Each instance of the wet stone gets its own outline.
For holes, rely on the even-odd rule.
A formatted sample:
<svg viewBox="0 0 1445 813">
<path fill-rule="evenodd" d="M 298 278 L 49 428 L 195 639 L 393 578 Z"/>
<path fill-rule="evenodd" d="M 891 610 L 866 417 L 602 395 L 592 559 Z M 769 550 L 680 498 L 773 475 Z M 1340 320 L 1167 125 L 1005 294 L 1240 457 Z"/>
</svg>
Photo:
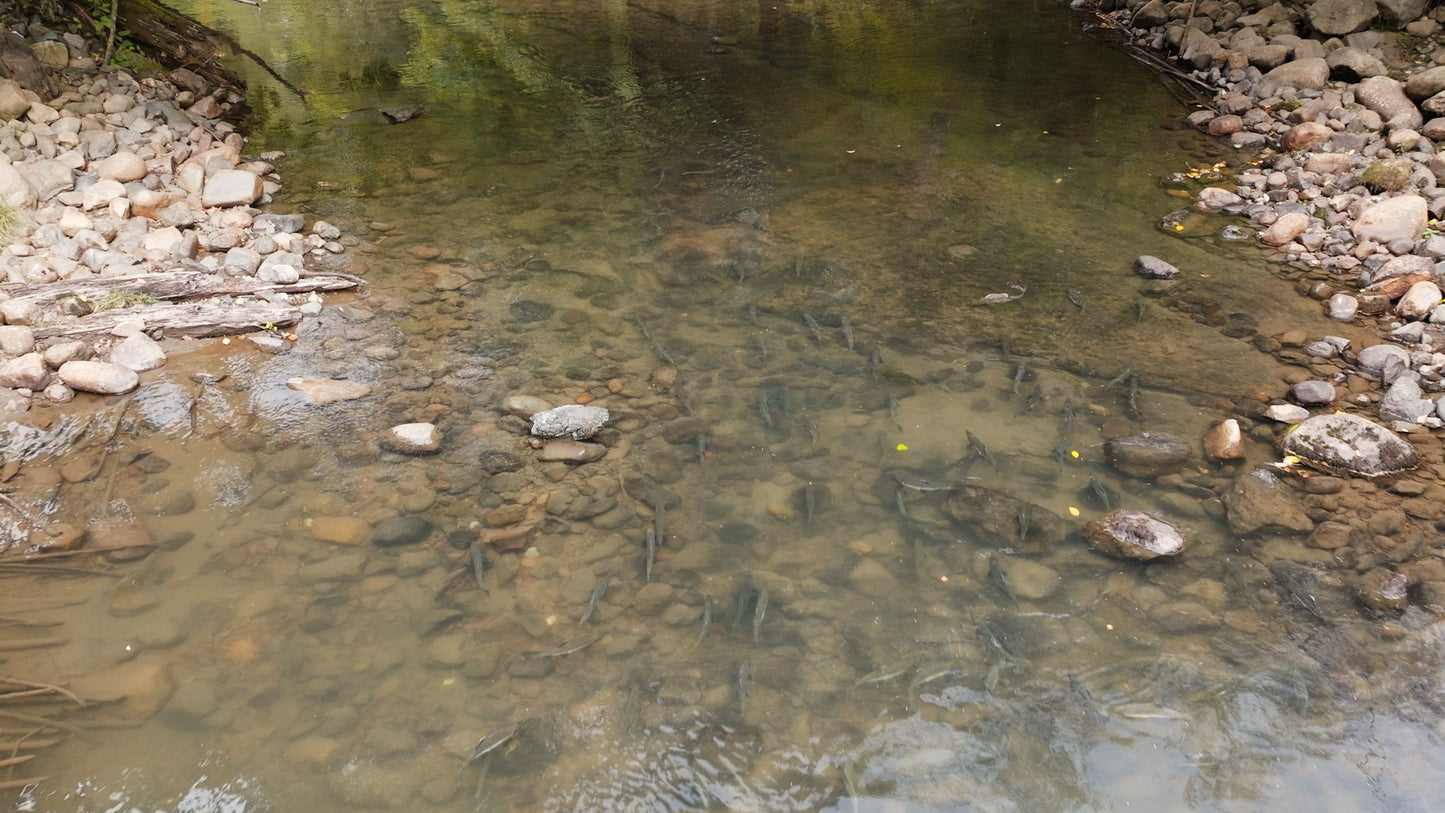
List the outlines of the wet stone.
<svg viewBox="0 0 1445 813">
<path fill-rule="evenodd" d="M 512 395 L 503 399 L 502 409 L 509 414 L 529 420 L 534 414 L 552 409 L 552 404 L 539 397 L 527 395 Z"/>
<path fill-rule="evenodd" d="M 392 547 L 416 544 L 425 540 L 434 530 L 433 524 L 424 518 L 412 516 L 404 516 L 391 518 L 378 523 L 373 530 L 371 540 L 372 544 L 381 547 Z"/>
<path fill-rule="evenodd" d="M 1291 389 L 1291 393 L 1295 400 L 1302 404 L 1312 405 L 1327 404 L 1335 399 L 1336 393 L 1334 386 L 1328 382 L 1317 380 L 1307 380 L 1295 384 Z"/>
<path fill-rule="evenodd" d="M 1236 534 L 1245 535 L 1261 532 L 1268 533 L 1304 533 L 1313 530 L 1314 524 L 1305 513 L 1303 504 L 1292 489 L 1267 469 L 1256 469 L 1236 478 L 1233 485 L 1223 498 L 1226 507 L 1229 526 Z"/>
<path fill-rule="evenodd" d="M 1181 276 L 1180 270 L 1173 265 L 1157 257 L 1149 255 L 1142 255 L 1135 260 L 1134 267 L 1135 271 L 1141 275 L 1153 279 L 1173 280 Z"/>
<path fill-rule="evenodd" d="M 569 437 L 574 440 L 585 440 L 597 434 L 610 418 L 608 409 L 594 406 L 571 404 L 532 414 L 531 419 L 531 434 L 538 437 L 549 438 Z"/>
<path fill-rule="evenodd" d="M 297 573 L 298 580 L 304 584 L 314 584 L 332 581 L 353 580 L 359 577 L 366 562 L 366 555 L 359 553 L 333 557 L 304 566 Z"/>
<path fill-rule="evenodd" d="M 1365 606 L 1378 611 L 1402 612 L 1408 604 L 1408 579 L 1404 574 L 1381 568 L 1377 568 L 1364 574 L 1360 577 L 1356 587 L 1356 595 Z"/>
<path fill-rule="evenodd" d="M 482 471 L 492 475 L 519 470 L 524 464 L 523 458 L 509 451 L 497 449 L 489 449 L 481 452 L 479 456 L 479 466 Z"/>
<path fill-rule="evenodd" d="M 301 393 L 308 404 L 323 405 L 339 401 L 357 399 L 370 395 L 371 387 L 363 382 L 337 379 L 311 379 L 300 377 L 294 377 L 286 381 L 287 387 Z"/>
<path fill-rule="evenodd" d="M 1046 598 L 1056 592 L 1061 585 L 1061 578 L 1058 572 L 1052 568 L 1032 560 L 1009 556 L 999 555 L 997 560 L 1004 579 L 1010 592 L 1021 599 L 1036 600 Z"/>
<path fill-rule="evenodd" d="M 203 718 L 215 711 L 220 706 L 215 687 L 209 680 L 195 679 L 179 686 L 166 704 L 161 713 L 161 719 L 173 728 L 186 729 L 193 729 L 199 726 Z"/>
<path fill-rule="evenodd" d="M 1219 461 L 1241 459 L 1244 455 L 1242 432 L 1236 419 L 1230 418 L 1220 422 L 1212 427 L 1206 432 L 1203 443 L 1205 455 L 1210 459 Z"/>
<path fill-rule="evenodd" d="M 544 321 L 550 318 L 556 309 L 552 305 L 528 300 L 523 300 L 509 304 L 509 313 L 513 322 L 522 323 L 532 323 Z"/>
<path fill-rule="evenodd" d="M 601 459 L 607 452 L 607 448 L 599 444 L 582 442 L 574 440 L 562 439 L 555 439 L 548 442 L 539 450 L 537 459 L 541 462 L 562 462 L 578 464 L 593 462 Z"/>
<path fill-rule="evenodd" d="M 1282 440 L 1281 446 L 1283 453 L 1297 456 L 1309 464 L 1329 471 L 1373 477 L 1402 472 L 1415 468 L 1419 462 L 1419 456 L 1414 447 L 1386 428 L 1364 418 L 1348 413 L 1314 416 L 1301 423 Z"/>
<path fill-rule="evenodd" d="M 419 455 L 435 453 L 441 448 L 442 434 L 433 423 L 409 423 L 393 426 L 382 439 L 381 444 L 386 450 L 402 454 Z"/>
<path fill-rule="evenodd" d="M 1084 536 L 1094 548 L 1104 553 L 1127 559 L 1147 560 L 1178 555 L 1182 552 L 1186 544 L 1184 537 L 1172 524 L 1150 514 L 1136 510 L 1120 509 L 1090 522 L 1084 529 Z"/>
<path fill-rule="evenodd" d="M 1172 435 L 1149 432 L 1105 440 L 1104 451 L 1111 465 L 1122 473 L 1138 478 L 1151 478 L 1177 471 L 1191 456 L 1192 448 L 1188 441 Z"/>
<path fill-rule="evenodd" d="M 62 382 L 77 391 L 101 394 L 119 394 L 128 392 L 138 386 L 139 378 L 135 371 L 122 365 L 105 362 L 72 360 L 61 366 L 57 373 Z"/>
</svg>

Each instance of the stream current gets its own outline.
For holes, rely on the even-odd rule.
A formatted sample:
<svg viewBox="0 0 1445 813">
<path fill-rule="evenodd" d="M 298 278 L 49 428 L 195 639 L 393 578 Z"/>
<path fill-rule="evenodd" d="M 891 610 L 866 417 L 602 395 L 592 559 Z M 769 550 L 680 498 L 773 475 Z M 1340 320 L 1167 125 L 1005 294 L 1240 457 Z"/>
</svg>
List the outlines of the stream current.
<svg viewBox="0 0 1445 813">
<path fill-rule="evenodd" d="M 7 577 L 8 604 L 56 621 L 69 643 L 12 656 L 5 668 L 127 690 L 127 698 L 72 718 L 90 728 L 37 759 L 50 779 L 13 797 L 19 811 L 533 810 L 981 811 L 1192 810 L 1429 811 L 1445 793 L 1439 742 L 1440 633 L 1414 609 L 1390 640 L 1339 591 L 1308 614 L 1277 588 L 1260 545 L 1230 534 L 1212 486 L 1276 455 L 1253 436 L 1242 467 L 1193 460 L 1172 489 L 1120 476 L 1101 460 L 1105 437 L 1149 430 L 1196 440 L 1244 394 L 1277 386 L 1285 369 L 1250 342 L 1291 328 L 1338 333 L 1251 247 L 1213 237 L 1225 220 L 1178 238 L 1157 223 L 1188 200 L 1164 178 L 1236 159 L 1179 124 L 1186 112 L 1155 78 L 1058 2 L 435 2 L 273 0 L 262 8 L 205 0 L 186 9 L 233 35 L 308 95 L 304 102 L 238 56 L 252 86 L 251 151 L 286 150 L 276 207 L 340 225 L 365 291 L 336 299 L 277 357 L 209 342 L 182 348 L 136 396 L 100 414 L 117 428 L 65 460 L 30 460 L 22 476 L 58 520 L 90 524 L 93 539 L 158 542 L 124 577 Z M 1191 541 L 1180 560 L 1145 566 L 1104 558 L 1075 537 L 1045 547 L 1019 517 L 1018 544 L 1002 545 L 944 513 L 947 496 L 918 482 L 982 485 L 1076 527 L 1119 504 L 1169 517 Z M 515 395 L 608 407 L 607 456 L 584 465 L 540 462 L 501 404 Z M 437 456 L 405 457 L 377 447 L 391 425 L 435 421 L 446 437 Z M 361 380 L 372 395 L 318 407 L 284 384 L 292 376 Z M 1186 269 L 1180 282 L 1161 288 L 1130 271 L 1146 252 Z M 422 540 L 394 547 L 371 545 L 371 528 L 407 516 Z M 378 110 L 419 104 L 421 116 L 394 126 Z M 649 575 L 642 541 L 652 528 L 661 544 Z M 485 552 L 480 588 L 467 565 L 472 544 Z M 1109 382 L 1132 367 L 1135 392 Z"/>
</svg>

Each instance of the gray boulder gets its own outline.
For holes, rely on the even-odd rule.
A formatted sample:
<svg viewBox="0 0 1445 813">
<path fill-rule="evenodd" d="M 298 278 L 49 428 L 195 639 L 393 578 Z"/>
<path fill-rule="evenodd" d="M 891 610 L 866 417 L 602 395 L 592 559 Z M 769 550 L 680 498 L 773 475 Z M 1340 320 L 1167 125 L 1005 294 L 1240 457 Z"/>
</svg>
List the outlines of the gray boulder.
<svg viewBox="0 0 1445 813">
<path fill-rule="evenodd" d="M 1265 73 L 1265 79 L 1272 83 L 1300 89 L 1318 90 L 1323 88 L 1329 79 L 1330 69 L 1324 58 L 1311 57 L 1288 62 Z"/>
<path fill-rule="evenodd" d="M 1325 58 L 1331 70 L 1331 77 L 1338 81 L 1355 82 L 1372 77 L 1385 75 L 1387 71 L 1385 64 L 1377 57 L 1367 51 L 1350 47 L 1343 47 L 1332 52 Z"/>
<path fill-rule="evenodd" d="M 1182 275 L 1180 270 L 1166 261 L 1150 255 L 1142 255 L 1135 260 L 1134 267 L 1136 272 L 1143 276 L 1154 279 L 1175 279 Z"/>
<path fill-rule="evenodd" d="M 1084 529 L 1084 536 L 1094 548 L 1104 553 L 1122 558 L 1144 561 L 1178 555 L 1185 547 L 1185 539 L 1175 526 L 1153 515 L 1135 510 L 1119 509 L 1091 522 Z"/>
<path fill-rule="evenodd" d="M 1390 386 L 1380 401 L 1379 414 L 1382 419 L 1415 423 L 1425 416 L 1435 413 L 1436 405 L 1433 401 L 1423 398 L 1421 389 L 1415 378 L 1408 376 L 1400 376 Z"/>
<path fill-rule="evenodd" d="M 536 413 L 531 418 L 532 425 L 531 435 L 547 438 L 569 437 L 575 440 L 583 440 L 594 436 L 606 423 L 611 416 L 606 408 L 587 405 L 570 404 Z"/>
<path fill-rule="evenodd" d="M 1353 87 L 1356 101 L 1368 109 L 1374 111 L 1393 126 L 1417 129 L 1423 125 L 1423 115 L 1405 93 L 1402 83 L 1387 76 L 1374 76 L 1363 80 Z"/>
<path fill-rule="evenodd" d="M 1370 206 L 1363 211 L 1353 227 L 1354 234 L 1360 240 L 1371 240 L 1383 244 L 1400 239 L 1415 240 L 1421 235 L 1429 217 L 1428 204 L 1424 197 L 1411 194 L 1390 198 Z"/>
<path fill-rule="evenodd" d="M 107 362 L 72 360 L 62 365 L 56 373 L 62 382 L 74 390 L 99 394 L 120 394 L 135 389 L 139 382 L 138 374 L 130 368 Z"/>
<path fill-rule="evenodd" d="M 1375 0 L 1317 0 L 1308 8 L 1308 20 L 1311 27 L 1317 32 L 1330 36 L 1343 36 L 1366 28 L 1378 15 L 1378 9 Z"/>
<path fill-rule="evenodd" d="M 1313 416 L 1297 425 L 1280 443 L 1283 453 L 1298 457 L 1303 462 L 1327 471 L 1370 477 L 1384 476 L 1414 469 L 1419 463 L 1418 454 L 1413 446 L 1388 429 L 1367 419 L 1348 413 Z"/>
<path fill-rule="evenodd" d="M 1445 66 L 1436 66 L 1411 76 L 1406 80 L 1404 88 L 1407 96 L 1418 102 L 1424 100 L 1445 90 Z"/>
</svg>

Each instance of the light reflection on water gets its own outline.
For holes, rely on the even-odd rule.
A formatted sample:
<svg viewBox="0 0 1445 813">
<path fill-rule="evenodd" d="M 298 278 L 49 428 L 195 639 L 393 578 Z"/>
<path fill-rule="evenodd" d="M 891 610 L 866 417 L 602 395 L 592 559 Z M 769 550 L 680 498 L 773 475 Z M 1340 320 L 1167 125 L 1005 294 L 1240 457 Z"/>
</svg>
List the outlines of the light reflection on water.
<svg viewBox="0 0 1445 813">
<path fill-rule="evenodd" d="M 179 689 L 157 713 L 142 690 L 102 711 L 137 728 L 96 733 L 43 757 L 58 781 L 35 790 L 37 810 L 123 809 L 774 810 L 1423 809 L 1445 784 L 1426 758 L 1436 749 L 1438 642 L 1428 633 L 1385 644 L 1328 581 L 1338 623 L 1327 628 L 1278 597 L 1269 570 L 1223 527 L 1203 461 L 1172 490 L 1120 477 L 1101 464 L 1103 437 L 1150 428 L 1196 440 L 1236 394 L 1278 379 L 1281 369 L 1247 343 L 1252 332 L 1324 323 L 1242 249 L 1175 240 L 1153 226 L 1175 204 L 1155 183 L 1165 173 L 1216 160 L 1192 137 L 1157 129 L 1181 116 L 1147 75 L 1085 38 L 1062 7 L 957 2 L 908 7 L 885 2 L 828 10 L 700 5 L 436 5 L 345 33 L 363 44 L 342 54 L 266 53 L 278 69 L 316 91 L 305 121 L 276 96 L 255 148 L 289 148 L 287 204 L 339 223 L 365 241 L 353 253 L 370 291 L 304 326 L 290 354 L 225 359 L 207 348 L 177 355 L 133 413 L 93 479 L 64 491 L 70 521 L 104 519 L 159 546 L 124 582 L 66 581 L 87 602 L 65 618 L 73 643 L 27 659 L 31 674 L 146 676 L 140 688 Z M 1178 521 L 1194 544 L 1181 561 L 1142 568 L 1100 558 L 1078 542 L 1000 549 L 944 513 L 945 493 L 898 490 L 893 470 L 939 482 L 969 481 L 1033 503 L 1035 535 L 1050 511 L 1072 525 L 1093 517 L 1091 474 L 1131 505 Z M 522 392 L 562 403 L 587 393 L 614 413 L 605 460 L 577 468 L 540 463 L 500 418 L 501 398 Z M 392 423 L 435 419 L 448 441 L 435 459 L 379 453 L 375 439 Z M 311 408 L 283 382 L 296 375 L 366 380 L 376 393 L 358 402 Z M 403 513 L 435 526 L 424 545 L 374 549 L 344 518 L 377 523 Z M 1138 253 L 1167 253 L 1190 277 L 1172 290 L 1141 285 L 1127 270 Z M 521 528 L 528 553 L 491 544 L 485 594 L 464 573 L 467 545 Z M 668 529 L 652 587 L 644 584 L 640 539 L 662 504 Z M 369 110 L 409 101 L 428 105 L 421 119 L 392 128 Z M 522 723 L 516 735 L 475 764 L 463 764 L 480 737 Z M 1107 381 L 1132 364 L 1144 382 L 1135 402 Z M 574 623 L 601 577 L 612 580 L 587 628 Z M 606 635 L 571 655 L 536 657 L 590 630 Z M 355 80 L 388 60 L 401 79 L 395 88 Z M 1015 303 L 979 304 L 1017 279 L 1027 290 Z M 996 463 L 971 458 L 964 429 L 988 445 Z M 342 13 L 303 15 L 323 31 Z M 1241 340 L 1219 330 L 1252 319 Z"/>
</svg>

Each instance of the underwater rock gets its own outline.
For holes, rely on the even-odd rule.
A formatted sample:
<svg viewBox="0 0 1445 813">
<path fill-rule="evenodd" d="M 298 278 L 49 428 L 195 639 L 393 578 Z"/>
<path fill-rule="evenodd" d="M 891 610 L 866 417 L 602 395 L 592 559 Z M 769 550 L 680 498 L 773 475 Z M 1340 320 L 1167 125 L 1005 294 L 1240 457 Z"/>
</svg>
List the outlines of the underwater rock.
<svg viewBox="0 0 1445 813">
<path fill-rule="evenodd" d="M 1162 557 L 1174 556 L 1182 552 L 1186 544 L 1184 537 L 1173 525 L 1148 513 L 1129 509 L 1119 509 L 1093 521 L 1085 527 L 1084 536 L 1094 548 L 1104 553 L 1123 558 L 1146 561 Z"/>
<path fill-rule="evenodd" d="M 549 438 L 569 437 L 575 440 L 584 440 L 596 435 L 608 421 L 610 414 L 606 408 L 587 405 L 569 404 L 536 413 L 531 416 L 531 434 L 538 437 Z"/>
</svg>

